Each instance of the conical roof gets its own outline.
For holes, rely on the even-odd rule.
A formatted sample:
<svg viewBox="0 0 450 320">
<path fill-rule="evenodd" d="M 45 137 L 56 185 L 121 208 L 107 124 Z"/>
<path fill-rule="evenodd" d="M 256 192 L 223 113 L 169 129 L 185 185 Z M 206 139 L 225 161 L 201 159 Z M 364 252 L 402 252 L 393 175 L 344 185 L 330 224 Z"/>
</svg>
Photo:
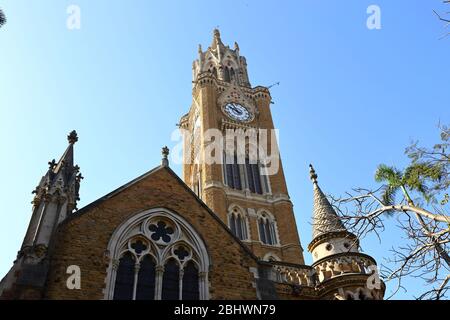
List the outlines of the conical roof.
<svg viewBox="0 0 450 320">
<path fill-rule="evenodd" d="M 310 171 L 311 179 L 313 183 L 314 192 L 313 215 L 313 239 L 328 233 L 343 232 L 348 232 L 334 209 L 330 203 L 325 195 L 320 188 L 317 181 L 317 175 L 311 164 L 310 166 Z"/>
</svg>

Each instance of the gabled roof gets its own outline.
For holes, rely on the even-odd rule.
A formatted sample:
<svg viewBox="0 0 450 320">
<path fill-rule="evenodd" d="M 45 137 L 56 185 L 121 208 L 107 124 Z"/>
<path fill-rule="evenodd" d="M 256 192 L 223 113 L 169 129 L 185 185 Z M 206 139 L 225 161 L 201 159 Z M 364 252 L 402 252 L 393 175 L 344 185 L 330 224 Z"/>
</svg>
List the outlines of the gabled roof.
<svg viewBox="0 0 450 320">
<path fill-rule="evenodd" d="M 62 225 L 67 223 L 77 218 L 86 213 L 91 209 L 99 205 L 105 201 L 112 198 L 139 182 L 161 170 L 166 170 L 170 175 L 174 177 L 177 182 L 212 216 L 221 226 L 227 233 L 231 235 L 238 244 L 257 262 L 261 261 L 260 260 L 241 240 L 234 235 L 228 227 L 189 187 L 184 182 L 171 168 L 167 166 L 162 165 L 153 169 L 131 181 L 102 197 L 87 205 L 79 210 L 75 212 L 62 222 Z"/>
</svg>

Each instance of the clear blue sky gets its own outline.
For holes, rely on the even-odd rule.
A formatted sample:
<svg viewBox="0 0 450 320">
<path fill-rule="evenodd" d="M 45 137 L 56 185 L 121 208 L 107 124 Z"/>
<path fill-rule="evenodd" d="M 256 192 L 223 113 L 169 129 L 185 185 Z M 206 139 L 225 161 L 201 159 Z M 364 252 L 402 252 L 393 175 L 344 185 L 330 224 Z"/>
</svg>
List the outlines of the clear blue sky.
<svg viewBox="0 0 450 320">
<path fill-rule="evenodd" d="M 378 163 L 404 165 L 406 161 L 403 151 L 412 139 L 418 139 L 427 146 L 438 139 L 437 123 L 450 121 L 449 73 L 450 39 L 438 40 L 445 30 L 433 14 L 432 9 L 444 10 L 440 0 L 414 1 L 407 0 L 285 1 L 205 1 L 7 0 L 0 3 L 8 18 L 8 23 L 0 31 L 0 175 L 0 275 L 5 274 L 10 267 L 20 246 L 30 218 L 32 191 L 46 171 L 48 161 L 61 155 L 67 145 L 66 134 L 75 128 L 81 137 L 76 147 L 76 160 L 85 176 L 81 188 L 80 208 L 161 163 L 160 148 L 164 145 L 173 146 L 170 136 L 181 115 L 188 111 L 191 101 L 191 65 L 197 54 L 197 45 L 210 46 L 214 26 L 220 25 L 223 41 L 231 45 L 237 40 L 248 62 L 252 85 L 268 85 L 280 81 L 282 85 L 272 88 L 274 122 L 280 133 L 280 147 L 290 195 L 294 204 L 300 236 L 305 248 L 311 239 L 312 188 L 308 174 L 308 163 L 313 162 L 319 175 L 319 182 L 326 193 L 341 194 L 355 186 L 373 186 L 373 175 Z M 402 241 L 395 228 L 388 228 L 381 244 L 374 239 L 363 240 L 363 249 L 381 262 L 392 244 Z M 70 31 L 66 27 L 66 7 L 75 3 L 81 7 L 81 30 Z M 366 8 L 372 4 L 380 5 L 382 30 L 368 30 Z M 397 298 L 409 298 L 423 289 L 417 282 L 408 281 L 409 292 L 399 294 Z M 181 166 L 173 166 L 177 173 L 181 174 Z M 307 262 L 312 262 L 309 253 L 305 252 Z"/>
</svg>

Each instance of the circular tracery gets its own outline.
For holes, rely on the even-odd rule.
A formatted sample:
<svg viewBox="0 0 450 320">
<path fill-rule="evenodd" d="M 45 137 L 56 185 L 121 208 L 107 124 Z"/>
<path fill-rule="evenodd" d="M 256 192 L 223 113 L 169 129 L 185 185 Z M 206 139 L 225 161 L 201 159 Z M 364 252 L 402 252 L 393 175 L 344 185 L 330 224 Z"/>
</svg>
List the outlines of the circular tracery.
<svg viewBox="0 0 450 320">
<path fill-rule="evenodd" d="M 191 299 L 206 299 L 208 295 L 206 282 L 207 278 L 201 275 L 207 274 L 209 264 L 206 249 L 201 239 L 191 227 L 182 219 L 168 212 L 159 212 L 138 215 L 142 218 L 132 218 L 130 222 L 125 222 L 113 235 L 109 247 L 113 257 L 109 270 L 107 294 L 108 299 L 163 299 L 170 298 L 183 299 L 187 297 Z"/>
</svg>

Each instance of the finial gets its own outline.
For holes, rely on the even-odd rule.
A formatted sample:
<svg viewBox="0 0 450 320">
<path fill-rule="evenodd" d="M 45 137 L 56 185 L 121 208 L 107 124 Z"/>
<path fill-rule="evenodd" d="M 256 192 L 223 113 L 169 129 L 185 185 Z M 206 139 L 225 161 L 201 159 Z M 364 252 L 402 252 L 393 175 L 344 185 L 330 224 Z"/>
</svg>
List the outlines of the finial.
<svg viewBox="0 0 450 320">
<path fill-rule="evenodd" d="M 217 42 L 215 43 L 220 44 L 221 42 L 221 36 L 220 32 L 218 28 L 218 25 L 214 30 L 213 32 L 214 36 L 214 38 Z"/>
<path fill-rule="evenodd" d="M 198 52 L 200 55 L 203 51 L 202 50 L 202 46 L 200 43 L 198 46 Z"/>
<path fill-rule="evenodd" d="M 234 49 L 240 51 L 238 50 L 240 49 L 238 44 L 236 41 L 234 44 Z"/>
<path fill-rule="evenodd" d="M 168 154 L 169 156 L 169 148 L 166 146 L 162 148 L 162 157 L 163 155 L 162 161 L 162 165 L 166 167 L 170 166 L 169 165 Z"/>
<path fill-rule="evenodd" d="M 67 137 L 69 144 L 75 144 L 78 140 L 78 136 L 76 131 L 74 129 Z"/>
<path fill-rule="evenodd" d="M 312 165 L 312 164 L 309 165 L 310 169 L 310 177 L 313 183 L 316 184 L 317 182 L 318 175 L 316 173 Z"/>
<path fill-rule="evenodd" d="M 53 170 L 56 166 L 57 164 L 54 158 L 52 161 L 48 162 L 49 168 L 49 170 Z"/>
</svg>

